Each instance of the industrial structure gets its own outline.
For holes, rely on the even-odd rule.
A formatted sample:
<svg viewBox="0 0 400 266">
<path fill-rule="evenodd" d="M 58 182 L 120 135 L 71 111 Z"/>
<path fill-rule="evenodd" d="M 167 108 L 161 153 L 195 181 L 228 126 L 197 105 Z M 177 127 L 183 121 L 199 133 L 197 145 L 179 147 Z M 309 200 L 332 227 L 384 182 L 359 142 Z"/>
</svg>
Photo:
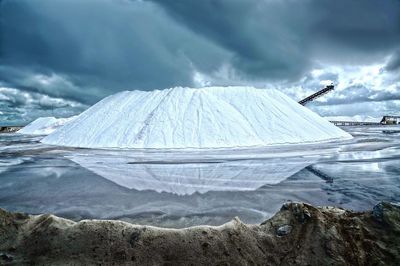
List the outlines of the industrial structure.
<svg viewBox="0 0 400 266">
<path fill-rule="evenodd" d="M 19 126 L 0 126 L 0 133 L 12 133 L 17 131 L 23 127 Z"/>
<path fill-rule="evenodd" d="M 383 116 L 382 121 L 381 119 L 380 124 L 388 125 L 399 124 L 400 124 L 400 116 Z"/>
<path fill-rule="evenodd" d="M 381 125 L 383 124 L 379 122 L 375 122 L 357 121 L 329 121 L 332 123 L 337 126 L 362 126 L 377 125 Z"/>
<path fill-rule="evenodd" d="M 336 125 L 337 126 L 362 126 L 377 125 L 375 126 L 382 125 L 399 125 L 400 123 L 400 116 L 383 116 L 383 117 L 380 122 L 376 122 L 358 121 L 329 121 L 332 123 Z"/>
<path fill-rule="evenodd" d="M 325 87 L 325 88 L 309 96 L 298 102 L 299 104 L 303 105 L 303 106 L 319 97 L 320 97 L 333 90 L 334 90 L 334 85 L 332 84 Z"/>
<path fill-rule="evenodd" d="M 400 116 L 393 116 L 387 115 L 382 118 L 380 122 L 355 121 L 329 121 L 332 123 L 336 125 L 337 126 L 359 126 L 380 125 L 399 125 L 400 123 Z M 324 95 L 329 92 L 334 90 L 334 85 L 332 84 L 327 86 L 323 89 L 305 98 L 298 102 L 299 104 L 303 105 L 303 106 L 321 96 Z"/>
</svg>

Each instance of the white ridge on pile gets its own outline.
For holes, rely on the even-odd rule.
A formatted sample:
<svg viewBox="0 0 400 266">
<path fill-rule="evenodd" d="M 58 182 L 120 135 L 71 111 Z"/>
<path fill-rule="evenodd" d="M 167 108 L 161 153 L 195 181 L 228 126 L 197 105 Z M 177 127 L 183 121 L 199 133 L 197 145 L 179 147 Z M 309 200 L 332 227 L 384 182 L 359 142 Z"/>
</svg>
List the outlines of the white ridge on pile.
<svg viewBox="0 0 400 266">
<path fill-rule="evenodd" d="M 253 87 L 223 87 L 187 88 L 178 87 L 169 89 L 150 91 L 124 91 L 108 97 L 99 102 L 81 114 L 73 121 L 60 128 L 42 140 L 43 143 L 56 145 L 93 148 L 165 148 L 169 149 L 182 148 L 220 148 L 255 147 L 279 144 L 318 142 L 352 137 L 350 135 L 310 110 L 304 107 L 277 90 L 257 89 Z"/>
<path fill-rule="evenodd" d="M 72 116 L 74 117 L 65 118 L 45 117 L 41 117 L 35 120 L 24 127 L 17 132 L 17 133 L 21 134 L 40 135 L 47 135 L 51 133 L 57 129 L 58 128 L 62 126 L 76 118 L 76 116 Z"/>
</svg>

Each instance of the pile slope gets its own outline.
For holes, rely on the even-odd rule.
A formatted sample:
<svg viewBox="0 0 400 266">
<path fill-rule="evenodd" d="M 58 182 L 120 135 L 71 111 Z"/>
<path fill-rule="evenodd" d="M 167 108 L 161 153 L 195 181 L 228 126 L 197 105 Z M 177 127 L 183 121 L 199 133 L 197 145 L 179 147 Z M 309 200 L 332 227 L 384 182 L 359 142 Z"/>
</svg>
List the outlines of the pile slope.
<svg viewBox="0 0 400 266">
<path fill-rule="evenodd" d="M 41 117 L 35 120 L 18 131 L 18 133 L 22 134 L 41 135 L 47 135 L 53 132 L 58 128 L 64 125 L 69 122 L 73 121 L 76 117 L 77 116 L 72 116 L 74 117 L 65 118 L 45 117 Z"/>
<path fill-rule="evenodd" d="M 207 87 L 198 89 L 177 87 L 169 89 L 150 91 L 126 91 L 107 97 L 84 112 L 75 120 L 60 128 L 41 141 L 47 144 L 92 148 L 165 148 L 169 149 L 192 148 L 225 148 L 269 146 L 267 145 L 326 141 L 336 139 L 351 138 L 350 135 L 313 112 L 276 90 L 257 89 L 253 87 Z"/>
</svg>

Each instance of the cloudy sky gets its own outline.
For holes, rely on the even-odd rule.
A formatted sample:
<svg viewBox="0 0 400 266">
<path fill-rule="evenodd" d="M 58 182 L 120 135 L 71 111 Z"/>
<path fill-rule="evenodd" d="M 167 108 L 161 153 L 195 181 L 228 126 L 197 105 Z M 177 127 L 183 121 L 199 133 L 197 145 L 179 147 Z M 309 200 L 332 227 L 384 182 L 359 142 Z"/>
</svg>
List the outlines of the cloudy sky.
<svg viewBox="0 0 400 266">
<path fill-rule="evenodd" d="M 283 91 L 294 99 L 299 100 L 332 81 L 338 89 L 308 106 L 322 115 L 364 115 L 381 116 L 385 114 L 400 114 L 400 0 L 148 0 L 0 0 L 0 123 L 5 124 L 25 123 L 37 117 L 46 115 L 69 116 L 78 113 L 107 95 L 123 90 L 150 90 L 176 86 L 249 85 L 264 88 L 276 88 Z"/>
</svg>

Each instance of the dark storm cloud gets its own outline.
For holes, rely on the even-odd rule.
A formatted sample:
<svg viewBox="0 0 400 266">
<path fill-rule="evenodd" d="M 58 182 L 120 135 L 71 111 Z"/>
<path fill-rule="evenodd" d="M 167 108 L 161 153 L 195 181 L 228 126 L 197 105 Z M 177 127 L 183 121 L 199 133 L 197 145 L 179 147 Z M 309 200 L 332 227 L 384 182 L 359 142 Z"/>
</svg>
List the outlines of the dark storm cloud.
<svg viewBox="0 0 400 266">
<path fill-rule="evenodd" d="M 298 5 L 300 14 L 293 12 L 290 6 L 275 2 L 265 3 L 254 0 L 246 1 L 230 0 L 214 1 L 210 0 L 198 1 L 154 1 L 164 7 L 179 21 L 198 34 L 202 35 L 235 54 L 233 62 L 235 68 L 252 77 L 275 78 L 287 78 L 299 75 L 309 64 L 309 60 L 307 48 L 303 42 L 307 37 L 304 29 L 306 21 L 301 20 L 303 7 Z"/>
<path fill-rule="evenodd" d="M 313 35 L 313 41 L 316 47 L 320 46 L 321 53 L 333 52 L 329 57 L 334 57 L 338 58 L 340 63 L 353 61 L 357 64 L 365 62 L 369 63 L 373 60 L 379 59 L 383 55 L 389 55 L 400 43 L 400 1 L 396 0 L 386 0 L 382 1 L 372 0 L 338 0 L 334 1 L 324 0 L 313 0 L 309 10 L 309 15 L 317 14 L 317 19 L 312 27 L 315 31 Z M 323 46 L 327 47 L 326 51 Z"/>
<path fill-rule="evenodd" d="M 5 125 L 24 125 L 31 121 L 39 116 L 49 116 L 68 117 L 83 111 L 87 107 L 79 103 L 60 98 L 56 98 L 43 94 L 22 90 L 24 89 L 9 88 L 1 86 L 0 89 L 0 126 Z"/>
<path fill-rule="evenodd" d="M 70 0 L 12 1 L 3 1 L 1 8 L 2 17 L 1 22 L 1 64 L 23 71 L 23 73 L 4 71 L 0 72 L 4 80 L 10 83 L 18 83 L 21 75 L 39 73 L 46 76 L 61 75 L 79 87 L 94 87 L 100 90 L 93 91 L 94 99 L 83 98 L 85 102 L 93 102 L 110 93 L 124 89 L 151 89 L 184 84 L 191 84 L 193 68 L 211 70 L 229 54 L 206 40 L 186 30 L 164 14 L 163 10 L 151 3 L 103 0 Z M 56 92 L 63 97 L 80 97 L 67 89 Z M 55 92 L 51 89 L 50 94 Z"/>
<path fill-rule="evenodd" d="M 209 0 L 195 1 L 173 0 L 153 0 L 167 10 L 182 23 L 194 31 L 213 40 L 217 43 L 235 54 L 235 67 L 250 75 L 261 77 L 293 78 L 303 74 L 315 60 L 328 60 L 332 63 L 360 63 L 370 62 L 390 53 L 394 48 L 400 44 L 400 0 L 386 0 L 382 1 L 372 0 L 308 0 L 304 1 L 282 0 Z"/>
<path fill-rule="evenodd" d="M 394 0 L 154 0 L 140 1 L 128 0 L 0 0 L 0 86 L 13 88 L 24 94 L 43 95 L 73 103 L 91 104 L 108 95 L 124 89 L 141 89 L 146 90 L 176 86 L 185 86 L 230 84 L 267 85 L 279 83 L 285 92 L 297 99 L 319 88 L 322 80 L 342 81 L 338 73 L 326 71 L 316 79 L 310 73 L 315 67 L 335 65 L 340 66 L 351 65 L 376 64 L 391 56 L 384 70 L 390 90 L 376 95 L 377 90 L 369 87 L 355 89 L 351 87 L 337 95 L 340 102 L 349 93 L 349 99 L 360 102 L 398 97 L 392 86 L 400 79 L 399 68 L 400 50 L 400 0 Z M 39 104 L 29 105 L 29 101 L 15 108 L 19 110 L 40 110 L 46 108 Z M 324 104 L 338 104 L 332 98 Z M 302 88 L 295 91 L 289 91 L 294 85 Z M 351 96 L 353 89 L 359 96 Z M 14 97 L 10 94 L 3 97 Z"/>
<path fill-rule="evenodd" d="M 400 71 L 400 49 L 399 49 L 391 56 L 386 66 L 385 65 L 385 70 L 388 71 Z"/>
</svg>

